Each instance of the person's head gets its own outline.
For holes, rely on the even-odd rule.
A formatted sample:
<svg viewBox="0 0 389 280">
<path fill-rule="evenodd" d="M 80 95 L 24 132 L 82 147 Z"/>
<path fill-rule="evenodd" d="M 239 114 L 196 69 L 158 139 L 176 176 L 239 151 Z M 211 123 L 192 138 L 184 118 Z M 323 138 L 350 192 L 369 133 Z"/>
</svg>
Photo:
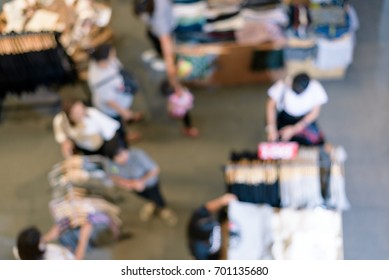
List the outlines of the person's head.
<svg viewBox="0 0 389 280">
<path fill-rule="evenodd" d="M 91 56 L 92 58 L 92 59 L 99 63 L 107 61 L 111 58 L 115 56 L 116 56 L 116 52 L 112 45 L 108 44 L 103 44 L 99 46 L 92 52 Z"/>
<path fill-rule="evenodd" d="M 38 260 L 42 259 L 45 251 L 44 245 L 41 241 L 41 233 L 36 227 L 32 226 L 27 228 L 20 232 L 17 238 L 17 246 L 18 252 L 20 259 L 25 260 Z"/>
<path fill-rule="evenodd" d="M 305 91 L 308 86 L 310 82 L 310 77 L 305 73 L 300 73 L 294 77 L 292 84 L 292 89 L 295 93 L 299 94 Z"/>
<path fill-rule="evenodd" d="M 218 226 L 218 222 L 212 217 L 208 216 L 202 216 L 194 215 L 189 222 L 188 231 L 189 248 L 192 254 L 196 259 L 200 260 L 204 259 L 208 259 L 209 255 L 211 255 L 210 248 L 211 250 L 211 244 L 210 242 L 216 226 Z"/>
<path fill-rule="evenodd" d="M 67 98 L 69 99 L 65 99 L 62 103 L 62 107 L 63 111 L 66 115 L 71 125 L 75 125 L 81 122 L 83 122 L 82 121 L 86 114 L 86 108 L 82 100 L 75 98 Z"/>
<path fill-rule="evenodd" d="M 155 7 L 155 5 L 154 0 L 134 0 L 134 14 L 138 16 L 140 16 L 143 14 L 145 14 L 152 15 L 154 11 Z"/>
<path fill-rule="evenodd" d="M 113 159 L 116 164 L 123 165 L 127 163 L 129 158 L 129 154 L 127 149 L 122 148 L 121 147 L 115 155 L 114 155 Z"/>
</svg>

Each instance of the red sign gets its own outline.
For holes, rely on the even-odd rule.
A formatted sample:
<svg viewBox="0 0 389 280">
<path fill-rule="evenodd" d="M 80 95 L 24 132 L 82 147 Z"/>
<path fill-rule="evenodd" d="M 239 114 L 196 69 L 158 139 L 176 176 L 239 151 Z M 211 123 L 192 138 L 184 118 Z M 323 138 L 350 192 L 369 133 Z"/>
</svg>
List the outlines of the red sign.
<svg viewBox="0 0 389 280">
<path fill-rule="evenodd" d="M 258 145 L 258 157 L 263 160 L 278 159 L 290 160 L 297 156 L 299 145 L 298 147 L 298 143 L 294 142 L 263 142 Z"/>
</svg>

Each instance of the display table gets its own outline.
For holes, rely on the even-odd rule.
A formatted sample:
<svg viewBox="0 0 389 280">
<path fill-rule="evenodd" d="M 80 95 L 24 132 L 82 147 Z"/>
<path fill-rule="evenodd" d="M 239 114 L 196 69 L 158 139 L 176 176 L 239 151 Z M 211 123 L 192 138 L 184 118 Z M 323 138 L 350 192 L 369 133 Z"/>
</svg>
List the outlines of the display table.
<svg viewBox="0 0 389 280">
<path fill-rule="evenodd" d="M 194 57 L 201 55 L 216 55 L 212 73 L 196 78 L 191 75 L 188 79 L 185 75 L 181 78 L 186 83 L 206 86 L 215 85 L 236 85 L 272 82 L 286 76 L 293 76 L 304 71 L 313 78 L 321 80 L 344 78 L 348 68 L 353 60 L 353 53 L 355 42 L 354 34 L 359 25 L 355 10 L 349 5 L 340 1 L 330 4 L 319 4 L 315 1 L 303 0 L 286 0 L 284 1 L 269 1 L 274 4 L 254 3 L 243 3 L 239 6 L 220 3 L 220 7 L 216 8 L 210 6 L 205 1 L 201 1 L 196 4 L 179 2 L 176 7 L 176 18 L 179 23 L 176 34 L 178 44 L 176 52 L 178 56 L 185 53 Z M 278 52 L 283 55 L 282 60 L 276 56 L 268 59 L 264 52 Z M 188 59 L 193 68 L 197 67 L 201 68 L 204 61 L 194 61 L 193 57 Z M 187 66 L 182 72 L 186 73 L 191 66 Z M 195 69 L 196 74 L 204 69 Z M 273 65 L 268 62 L 277 62 Z"/>
<path fill-rule="evenodd" d="M 340 260 L 344 259 L 343 246 L 342 216 L 340 212 L 323 209 L 322 208 L 298 210 L 269 208 L 248 203 L 234 202 L 229 208 L 229 218 L 222 226 L 222 237 L 221 260 Z"/>
</svg>

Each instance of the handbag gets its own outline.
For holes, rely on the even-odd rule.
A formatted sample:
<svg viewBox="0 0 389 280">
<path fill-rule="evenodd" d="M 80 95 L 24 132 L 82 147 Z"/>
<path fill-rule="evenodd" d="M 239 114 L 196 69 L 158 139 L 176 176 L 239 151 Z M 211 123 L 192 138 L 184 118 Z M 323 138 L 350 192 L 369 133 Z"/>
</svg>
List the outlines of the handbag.
<svg viewBox="0 0 389 280">
<path fill-rule="evenodd" d="M 124 82 L 125 92 L 130 94 L 135 95 L 139 90 L 139 84 L 137 80 L 135 78 L 133 74 L 123 68 L 121 68 L 119 72 L 122 77 Z"/>
<path fill-rule="evenodd" d="M 307 126 L 300 132 L 295 135 L 294 137 L 296 138 L 300 138 L 304 139 L 303 144 L 308 145 L 320 145 L 324 143 L 324 135 L 316 123 L 317 122 L 312 122 L 314 123 L 311 123 Z"/>
<path fill-rule="evenodd" d="M 184 90 L 183 94 L 180 96 L 176 96 L 174 93 L 170 95 L 168 99 L 168 103 L 169 115 L 173 118 L 178 119 L 182 119 L 187 113 L 187 112 L 193 108 L 194 97 L 193 97 L 192 93 L 187 90 Z"/>
</svg>

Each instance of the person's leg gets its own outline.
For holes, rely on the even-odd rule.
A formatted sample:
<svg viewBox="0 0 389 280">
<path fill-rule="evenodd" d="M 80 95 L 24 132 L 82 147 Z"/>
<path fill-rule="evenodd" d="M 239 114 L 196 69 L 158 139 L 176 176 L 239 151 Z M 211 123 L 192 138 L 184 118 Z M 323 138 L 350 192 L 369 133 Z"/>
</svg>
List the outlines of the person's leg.
<svg viewBox="0 0 389 280">
<path fill-rule="evenodd" d="M 128 140 L 126 136 L 125 124 L 124 124 L 123 120 L 120 115 L 119 116 L 111 117 L 120 123 L 120 126 L 118 130 L 117 131 L 117 138 L 120 142 L 120 143 L 123 147 L 128 148 L 128 145 L 131 143 L 128 143 Z"/>
<path fill-rule="evenodd" d="M 156 185 L 145 189 L 144 191 L 140 192 L 136 192 L 138 195 L 154 203 L 157 207 L 161 208 L 165 207 L 166 204 L 164 198 L 163 198 L 159 188 L 159 181 Z"/>
<path fill-rule="evenodd" d="M 172 226 L 176 225 L 178 220 L 177 216 L 174 211 L 167 207 L 164 199 L 160 191 L 159 182 L 156 185 L 143 191 L 144 192 L 138 192 L 137 194 L 142 197 L 152 202 L 146 204 L 141 210 L 140 215 L 140 219 L 143 221 L 149 221 L 152 217 L 158 211 L 159 216 L 164 220 L 170 225 Z"/>
<path fill-rule="evenodd" d="M 159 38 L 154 35 L 150 30 L 147 30 L 147 36 L 149 39 L 154 49 L 160 57 L 163 57 L 163 54 L 161 44 Z"/>
<path fill-rule="evenodd" d="M 193 137 L 197 137 L 199 134 L 199 132 L 197 128 L 193 127 L 192 120 L 190 113 L 190 111 L 188 111 L 184 116 L 182 119 L 184 126 L 184 133 L 186 136 Z"/>
<path fill-rule="evenodd" d="M 183 120 L 184 127 L 188 129 L 192 127 L 192 121 L 189 110 L 185 115 L 182 120 Z"/>
</svg>

